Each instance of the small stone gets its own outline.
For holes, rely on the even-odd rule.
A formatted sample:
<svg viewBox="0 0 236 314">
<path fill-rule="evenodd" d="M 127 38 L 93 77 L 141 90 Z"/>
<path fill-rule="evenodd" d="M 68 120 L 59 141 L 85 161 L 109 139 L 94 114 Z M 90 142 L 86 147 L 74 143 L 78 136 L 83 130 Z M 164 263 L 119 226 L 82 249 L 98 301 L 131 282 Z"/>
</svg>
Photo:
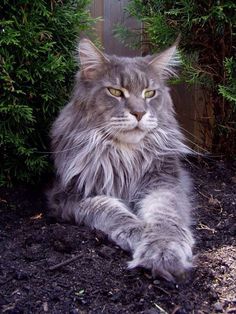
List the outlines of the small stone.
<svg viewBox="0 0 236 314">
<path fill-rule="evenodd" d="M 160 283 L 160 281 L 158 280 L 154 280 L 153 283 L 155 285 L 159 285 Z"/>
<path fill-rule="evenodd" d="M 82 298 L 78 298 L 77 302 L 81 305 L 87 305 L 88 302 L 84 299 Z"/>
<path fill-rule="evenodd" d="M 48 302 L 44 302 L 43 304 L 43 308 L 44 312 L 48 312 Z"/>
<path fill-rule="evenodd" d="M 236 176 L 235 176 L 231 178 L 232 182 L 236 184 Z"/>
<path fill-rule="evenodd" d="M 234 225 L 229 228 L 229 232 L 232 236 L 236 235 L 236 225 Z"/>
<path fill-rule="evenodd" d="M 18 280 L 24 280 L 28 279 L 28 275 L 25 271 L 19 270 L 21 271 L 15 271 L 14 278 Z"/>
<path fill-rule="evenodd" d="M 218 302 L 214 304 L 214 308 L 217 313 L 222 313 L 223 311 L 223 307 L 221 303 Z"/>
<path fill-rule="evenodd" d="M 113 294 L 111 298 L 111 300 L 114 302 L 118 302 L 121 298 L 122 300 L 122 295 L 120 291 L 118 291 L 118 292 Z"/>
<path fill-rule="evenodd" d="M 102 257 L 102 258 L 111 259 L 112 257 L 113 255 L 114 257 L 115 252 L 116 251 L 112 248 L 105 245 L 103 245 L 98 252 L 98 255 Z"/>
<path fill-rule="evenodd" d="M 59 240 L 54 240 L 53 245 L 54 250 L 58 252 L 67 253 L 71 253 L 72 249 L 73 251 L 73 246 L 71 242 L 64 240 L 63 241 Z"/>
</svg>

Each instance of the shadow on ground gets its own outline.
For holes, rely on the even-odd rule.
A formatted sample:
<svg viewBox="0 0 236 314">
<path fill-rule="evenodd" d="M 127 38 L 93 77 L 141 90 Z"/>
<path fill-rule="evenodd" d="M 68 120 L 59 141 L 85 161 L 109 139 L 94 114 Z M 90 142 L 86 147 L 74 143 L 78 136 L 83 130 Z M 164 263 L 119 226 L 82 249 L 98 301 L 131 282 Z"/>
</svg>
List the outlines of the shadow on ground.
<svg viewBox="0 0 236 314">
<path fill-rule="evenodd" d="M 194 212 L 195 222 L 193 227 L 197 242 L 195 250 L 196 256 L 196 267 L 190 275 L 186 283 L 176 285 L 157 279 L 152 279 L 149 273 L 141 269 L 129 271 L 125 268 L 131 257 L 106 239 L 102 233 L 85 228 L 58 222 L 48 217 L 46 204 L 42 193 L 31 188 L 0 189 L 0 307 L 2 313 L 140 313 L 150 314 L 165 313 L 175 314 L 194 313 L 236 313 L 236 249 L 235 244 L 236 226 L 235 222 L 236 194 L 236 164 L 216 161 L 218 162 L 187 163 L 195 182 L 195 199 Z M 64 266 L 59 264 L 64 261 L 68 261 Z"/>
</svg>

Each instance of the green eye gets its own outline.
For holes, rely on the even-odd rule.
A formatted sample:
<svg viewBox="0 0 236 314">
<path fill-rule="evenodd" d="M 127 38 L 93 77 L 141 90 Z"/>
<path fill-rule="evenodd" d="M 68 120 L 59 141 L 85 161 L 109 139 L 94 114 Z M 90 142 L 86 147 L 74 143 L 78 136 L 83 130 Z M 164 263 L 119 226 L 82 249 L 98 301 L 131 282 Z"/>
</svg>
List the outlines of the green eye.
<svg viewBox="0 0 236 314">
<path fill-rule="evenodd" d="M 123 92 L 121 90 L 110 87 L 108 87 L 108 92 L 109 90 L 110 94 L 116 97 L 120 97 L 123 96 Z"/>
<path fill-rule="evenodd" d="M 145 90 L 144 97 L 147 98 L 151 98 L 155 96 L 156 91 L 154 90 L 147 90 L 146 92 Z"/>
</svg>

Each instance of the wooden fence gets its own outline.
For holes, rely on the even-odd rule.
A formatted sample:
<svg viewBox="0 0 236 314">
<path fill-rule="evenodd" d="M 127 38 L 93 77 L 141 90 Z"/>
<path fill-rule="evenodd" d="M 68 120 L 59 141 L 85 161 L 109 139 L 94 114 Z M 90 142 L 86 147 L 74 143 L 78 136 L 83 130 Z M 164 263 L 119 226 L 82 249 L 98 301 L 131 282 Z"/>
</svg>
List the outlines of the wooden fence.
<svg viewBox="0 0 236 314">
<path fill-rule="evenodd" d="M 119 55 L 134 56 L 140 55 L 140 51 L 131 49 L 123 45 L 119 39 L 114 36 L 114 30 L 116 25 L 120 24 L 126 26 L 130 29 L 137 29 L 141 27 L 141 23 L 133 18 L 129 17 L 127 13 L 125 12 L 125 8 L 129 1 L 127 0 L 93 0 L 91 6 L 91 15 L 94 17 L 100 17 L 103 19 L 97 23 L 96 28 L 97 33 L 107 53 Z"/>
<path fill-rule="evenodd" d="M 171 88 L 172 95 L 177 113 L 177 117 L 181 125 L 190 144 L 195 150 L 200 151 L 199 146 L 210 151 L 212 143 L 212 129 L 213 119 L 212 104 L 208 96 L 203 90 L 196 86 L 188 86 L 183 84 L 179 86 Z M 104 48 L 107 53 L 132 57 L 133 56 L 141 55 L 141 51 L 137 50 L 133 50 L 123 45 L 120 40 L 115 37 L 113 32 L 116 25 L 121 24 L 128 27 L 130 29 L 140 29 L 142 24 L 133 18 L 130 18 L 124 10 L 129 1 L 127 0 L 93 0 L 90 8 L 92 17 L 100 17 L 101 19 L 96 25 L 96 31 Z"/>
</svg>

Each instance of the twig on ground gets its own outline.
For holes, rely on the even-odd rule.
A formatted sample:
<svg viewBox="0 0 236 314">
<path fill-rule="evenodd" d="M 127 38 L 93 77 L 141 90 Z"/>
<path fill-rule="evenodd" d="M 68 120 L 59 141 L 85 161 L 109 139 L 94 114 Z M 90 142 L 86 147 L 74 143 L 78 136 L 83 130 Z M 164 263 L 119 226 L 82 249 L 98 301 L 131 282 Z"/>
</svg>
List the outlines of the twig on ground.
<svg viewBox="0 0 236 314">
<path fill-rule="evenodd" d="M 161 314 L 168 314 L 166 311 L 157 304 L 155 303 L 153 303 L 155 307 L 159 310 Z"/>
<path fill-rule="evenodd" d="M 200 195 L 207 199 L 209 199 L 209 196 L 206 195 L 196 188 L 195 188 Z"/>
<path fill-rule="evenodd" d="M 216 230 L 212 228 L 211 228 L 205 224 L 201 223 L 200 221 L 198 225 L 196 228 L 198 230 L 207 230 L 213 233 L 213 234 L 216 233 Z"/>
<path fill-rule="evenodd" d="M 155 284 L 155 288 L 156 288 L 166 294 L 170 296 L 170 293 L 164 289 L 156 285 Z"/>
<path fill-rule="evenodd" d="M 70 263 L 80 258 L 81 256 L 82 258 L 82 254 L 79 254 L 75 256 L 62 262 L 52 266 L 47 269 L 51 271 L 52 271 L 57 269 Z"/>
</svg>

